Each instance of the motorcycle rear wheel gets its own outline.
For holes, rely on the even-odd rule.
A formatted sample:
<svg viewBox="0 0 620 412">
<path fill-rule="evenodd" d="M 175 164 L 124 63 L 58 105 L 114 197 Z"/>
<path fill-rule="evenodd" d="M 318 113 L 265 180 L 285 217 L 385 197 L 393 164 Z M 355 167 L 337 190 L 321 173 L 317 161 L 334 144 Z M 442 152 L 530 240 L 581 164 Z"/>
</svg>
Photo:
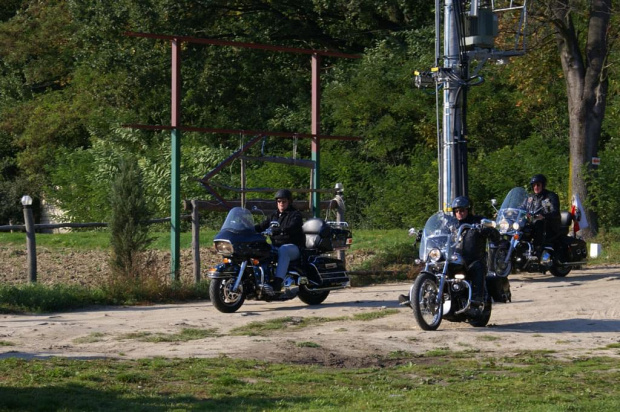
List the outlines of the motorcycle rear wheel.
<svg viewBox="0 0 620 412">
<path fill-rule="evenodd" d="M 437 304 L 436 300 L 438 289 L 437 278 L 431 273 L 422 272 L 417 277 L 414 283 L 411 299 L 411 305 L 413 309 L 413 315 L 420 328 L 424 330 L 435 330 L 440 326 L 443 315 L 443 303 Z"/>
<path fill-rule="evenodd" d="M 568 275 L 571 272 L 572 268 L 570 267 L 564 267 L 556 266 L 555 261 L 553 265 L 549 269 L 549 270 L 552 275 L 558 277 L 564 277 Z"/>
<path fill-rule="evenodd" d="M 299 288 L 298 296 L 301 301 L 309 305 L 317 305 L 322 303 L 328 296 L 330 292 L 329 290 L 325 291 L 312 291 L 308 289 L 306 285 L 301 285 Z"/>
<path fill-rule="evenodd" d="M 227 278 L 225 279 L 211 279 L 209 289 L 210 300 L 216 309 L 223 313 L 234 313 L 241 307 L 245 300 L 245 293 L 242 285 L 239 285 L 239 290 L 236 292 L 232 291 L 236 278 Z"/>
</svg>

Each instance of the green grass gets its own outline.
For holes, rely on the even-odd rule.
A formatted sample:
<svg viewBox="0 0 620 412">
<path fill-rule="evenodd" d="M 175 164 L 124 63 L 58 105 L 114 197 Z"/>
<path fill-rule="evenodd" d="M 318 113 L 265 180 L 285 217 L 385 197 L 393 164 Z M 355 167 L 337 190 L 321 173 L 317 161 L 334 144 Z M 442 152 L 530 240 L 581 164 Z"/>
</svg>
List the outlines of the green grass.
<svg viewBox="0 0 620 412">
<path fill-rule="evenodd" d="M 36 243 L 37 247 L 53 249 L 71 249 L 76 251 L 85 250 L 106 250 L 110 248 L 110 233 L 104 230 L 98 230 L 94 231 L 77 231 L 65 233 L 56 233 L 52 234 L 36 233 Z M 150 248 L 154 250 L 170 250 L 170 232 L 162 231 L 149 233 L 154 238 Z M 0 232 L 0 244 L 5 245 L 20 246 L 25 245 L 26 241 L 25 234 L 20 232 L 11 233 L 5 232 Z M 213 239 L 217 231 L 211 230 L 200 230 L 200 243 L 202 247 L 212 247 Z M 191 248 L 191 232 L 182 232 L 180 235 L 180 248 Z"/>
<path fill-rule="evenodd" d="M 53 358 L 44 360 L 0 359 L 0 410 L 111 410 L 134 411 L 150 410 L 243 411 L 281 410 L 292 411 L 363 411 L 440 410 L 479 411 L 518 410 L 554 411 L 568 410 L 583 411 L 614 411 L 620 409 L 620 361 L 616 358 L 595 358 L 560 361 L 536 352 L 507 357 L 477 359 L 448 352 L 437 356 L 412 357 L 404 352 L 390 354 L 389 359 L 394 366 L 379 368 L 333 368 L 310 365 L 273 364 L 257 361 L 235 360 L 226 357 L 211 359 L 147 359 L 131 361 L 111 360 L 76 360 Z"/>
<path fill-rule="evenodd" d="M 230 333 L 233 335 L 264 336 L 276 331 L 287 329 L 299 329 L 311 326 L 316 325 L 339 321 L 367 321 L 377 319 L 399 313 L 398 309 L 385 309 L 387 310 L 376 311 L 358 314 L 351 316 L 327 317 L 294 317 L 288 316 L 261 322 L 255 321 L 243 326 L 231 329 Z"/>
<path fill-rule="evenodd" d="M 145 342 L 159 343 L 164 342 L 186 342 L 192 340 L 197 340 L 206 338 L 219 336 L 216 329 L 213 328 L 209 329 L 185 328 L 180 331 L 182 332 L 166 334 L 162 333 L 140 332 L 131 333 L 119 336 L 119 339 L 133 339 Z"/>
</svg>

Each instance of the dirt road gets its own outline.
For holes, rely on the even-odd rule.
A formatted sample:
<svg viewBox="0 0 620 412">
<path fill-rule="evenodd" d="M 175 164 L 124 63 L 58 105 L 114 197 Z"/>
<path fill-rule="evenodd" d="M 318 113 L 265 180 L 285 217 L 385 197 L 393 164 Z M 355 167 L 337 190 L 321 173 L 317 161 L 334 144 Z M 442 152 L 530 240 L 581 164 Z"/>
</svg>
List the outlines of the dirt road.
<svg viewBox="0 0 620 412">
<path fill-rule="evenodd" d="M 268 303 L 248 302 L 235 314 L 221 314 L 209 302 L 141 307 L 106 307 L 77 312 L 37 315 L 0 315 L 0 357 L 19 357 L 32 358 L 58 356 L 86 359 L 96 357 L 128 358 L 161 357 L 213 357 L 252 358 L 281 361 L 347 366 L 378 365 L 400 354 L 420 354 L 439 349 L 501 356 L 528 350 L 554 350 L 556 356 L 564 358 L 599 355 L 620 356 L 620 267 L 602 267 L 573 272 L 565 278 L 555 278 L 549 275 L 521 274 L 511 277 L 512 303 L 494 305 L 490 324 L 484 328 L 475 328 L 463 323 L 443 322 L 438 331 L 422 331 L 416 324 L 409 308 L 398 306 L 397 296 L 408 291 L 410 284 L 404 283 L 352 288 L 332 292 L 324 304 L 310 308 L 298 300 Z M 242 336 L 231 334 L 231 329 L 255 322 L 263 322 L 291 316 L 290 327 L 260 336 Z M 210 330 L 213 336 L 195 340 L 161 339 L 173 342 L 146 342 L 140 339 L 170 336 L 188 328 Z M 354 320 L 352 314 L 395 309 L 383 318 L 368 321 Z M 312 317 L 337 318 L 342 319 L 299 328 L 294 327 L 299 319 Z"/>
</svg>

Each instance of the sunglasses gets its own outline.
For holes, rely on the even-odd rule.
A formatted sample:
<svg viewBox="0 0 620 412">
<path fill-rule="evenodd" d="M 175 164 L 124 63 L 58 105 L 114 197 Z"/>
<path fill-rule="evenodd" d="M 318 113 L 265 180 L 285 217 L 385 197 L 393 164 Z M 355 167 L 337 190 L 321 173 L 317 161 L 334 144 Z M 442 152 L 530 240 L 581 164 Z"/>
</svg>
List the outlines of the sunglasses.
<svg viewBox="0 0 620 412">
<path fill-rule="evenodd" d="M 277 203 L 288 203 L 288 199 L 279 199 L 278 198 Z"/>
</svg>

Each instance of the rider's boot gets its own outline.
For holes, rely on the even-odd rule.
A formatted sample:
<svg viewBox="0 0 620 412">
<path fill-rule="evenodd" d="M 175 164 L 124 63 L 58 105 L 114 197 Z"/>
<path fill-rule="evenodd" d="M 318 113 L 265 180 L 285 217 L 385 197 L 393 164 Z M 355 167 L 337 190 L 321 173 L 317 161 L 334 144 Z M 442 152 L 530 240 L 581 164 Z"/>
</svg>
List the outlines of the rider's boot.
<svg viewBox="0 0 620 412">
<path fill-rule="evenodd" d="M 275 277 L 271 283 L 272 287 L 275 292 L 277 292 L 281 291 L 283 282 L 283 279 L 278 277 Z"/>
<path fill-rule="evenodd" d="M 408 296 L 402 294 L 401 295 L 400 294 L 398 298 L 400 306 L 407 306 L 411 303 Z"/>
</svg>

